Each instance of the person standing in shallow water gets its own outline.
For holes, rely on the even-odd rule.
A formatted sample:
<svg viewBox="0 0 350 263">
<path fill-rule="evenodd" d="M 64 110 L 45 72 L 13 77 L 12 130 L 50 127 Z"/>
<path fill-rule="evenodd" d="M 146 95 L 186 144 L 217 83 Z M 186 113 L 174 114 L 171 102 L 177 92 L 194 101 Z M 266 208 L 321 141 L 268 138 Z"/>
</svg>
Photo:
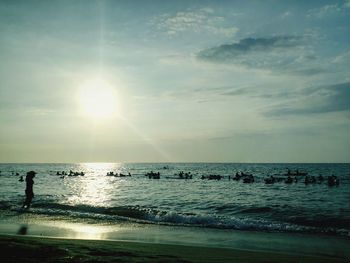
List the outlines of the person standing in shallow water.
<svg viewBox="0 0 350 263">
<path fill-rule="evenodd" d="M 34 196 L 33 187 L 34 182 L 33 178 L 35 177 L 36 172 L 32 171 L 28 172 L 27 171 L 26 180 L 25 178 L 26 184 L 26 188 L 25 190 L 26 198 L 23 204 L 22 208 L 26 208 L 28 209 L 30 207 L 32 200 Z"/>
</svg>

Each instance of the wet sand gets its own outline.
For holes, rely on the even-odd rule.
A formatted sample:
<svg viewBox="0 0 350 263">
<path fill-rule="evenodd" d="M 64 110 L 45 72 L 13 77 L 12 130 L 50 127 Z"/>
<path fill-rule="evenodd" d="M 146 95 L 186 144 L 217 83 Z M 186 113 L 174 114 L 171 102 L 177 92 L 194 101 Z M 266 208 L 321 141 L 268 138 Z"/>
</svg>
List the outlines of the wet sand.
<svg viewBox="0 0 350 263">
<path fill-rule="evenodd" d="M 2 235 L 0 238 L 0 254 L 7 255 L 1 262 L 349 262 L 348 259 L 332 257 L 312 255 L 305 255 L 265 252 L 261 251 L 218 248 L 180 245 L 156 244 L 135 242 L 96 240 L 64 239 L 39 237 Z"/>
</svg>

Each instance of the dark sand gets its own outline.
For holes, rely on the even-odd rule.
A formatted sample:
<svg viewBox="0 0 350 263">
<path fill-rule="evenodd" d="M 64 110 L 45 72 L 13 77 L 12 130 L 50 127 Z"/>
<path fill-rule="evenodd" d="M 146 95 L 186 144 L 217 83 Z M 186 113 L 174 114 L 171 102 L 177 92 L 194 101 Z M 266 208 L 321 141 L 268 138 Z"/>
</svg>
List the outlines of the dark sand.
<svg viewBox="0 0 350 263">
<path fill-rule="evenodd" d="M 156 244 L 136 242 L 96 240 L 63 239 L 26 236 L 4 235 L 0 235 L 0 252 L 2 256 L 1 262 L 349 262 L 349 259 L 337 257 L 333 257 L 317 255 L 306 255 L 278 253 L 220 248 L 203 247 L 180 245 Z"/>
</svg>

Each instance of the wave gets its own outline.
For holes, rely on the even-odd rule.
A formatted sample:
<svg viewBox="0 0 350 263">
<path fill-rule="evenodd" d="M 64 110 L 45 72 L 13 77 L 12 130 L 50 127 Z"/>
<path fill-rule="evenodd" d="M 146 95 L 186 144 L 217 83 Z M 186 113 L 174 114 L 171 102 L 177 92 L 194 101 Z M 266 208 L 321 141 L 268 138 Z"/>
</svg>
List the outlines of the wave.
<svg viewBox="0 0 350 263">
<path fill-rule="evenodd" d="M 299 218 L 290 219 L 286 222 L 281 222 L 266 218 L 258 218 L 250 217 L 251 214 L 269 212 L 272 208 L 266 207 L 245 209 L 246 216 L 243 214 L 239 216 L 232 216 L 228 217 L 216 215 L 185 213 L 179 213 L 175 211 L 163 211 L 153 208 L 148 208 L 137 206 L 99 207 L 82 204 L 74 205 L 64 204 L 52 202 L 37 202 L 28 212 L 36 214 L 42 214 L 52 216 L 63 216 L 78 220 L 83 220 L 87 219 L 100 220 L 111 222 L 123 221 L 146 224 L 156 224 L 176 226 L 189 226 L 223 229 L 262 231 L 285 232 L 318 233 L 350 236 L 350 224 L 349 220 L 339 219 L 338 222 L 336 218 L 323 220 L 313 221 L 311 219 Z M 0 210 L 7 210 L 18 211 L 5 202 L 0 202 Z"/>
</svg>

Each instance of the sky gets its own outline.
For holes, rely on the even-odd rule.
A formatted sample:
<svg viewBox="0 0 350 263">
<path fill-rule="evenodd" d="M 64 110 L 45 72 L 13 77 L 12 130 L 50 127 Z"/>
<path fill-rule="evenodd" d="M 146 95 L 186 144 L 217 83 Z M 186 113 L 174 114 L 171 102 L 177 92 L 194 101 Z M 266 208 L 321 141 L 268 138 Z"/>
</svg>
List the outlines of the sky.
<svg viewBox="0 0 350 263">
<path fill-rule="evenodd" d="M 131 1 L 8 1 L 0 0 L 0 162 L 317 162 L 350 162 L 350 1 L 281 1 L 277 0 L 257 1 Z"/>
</svg>

